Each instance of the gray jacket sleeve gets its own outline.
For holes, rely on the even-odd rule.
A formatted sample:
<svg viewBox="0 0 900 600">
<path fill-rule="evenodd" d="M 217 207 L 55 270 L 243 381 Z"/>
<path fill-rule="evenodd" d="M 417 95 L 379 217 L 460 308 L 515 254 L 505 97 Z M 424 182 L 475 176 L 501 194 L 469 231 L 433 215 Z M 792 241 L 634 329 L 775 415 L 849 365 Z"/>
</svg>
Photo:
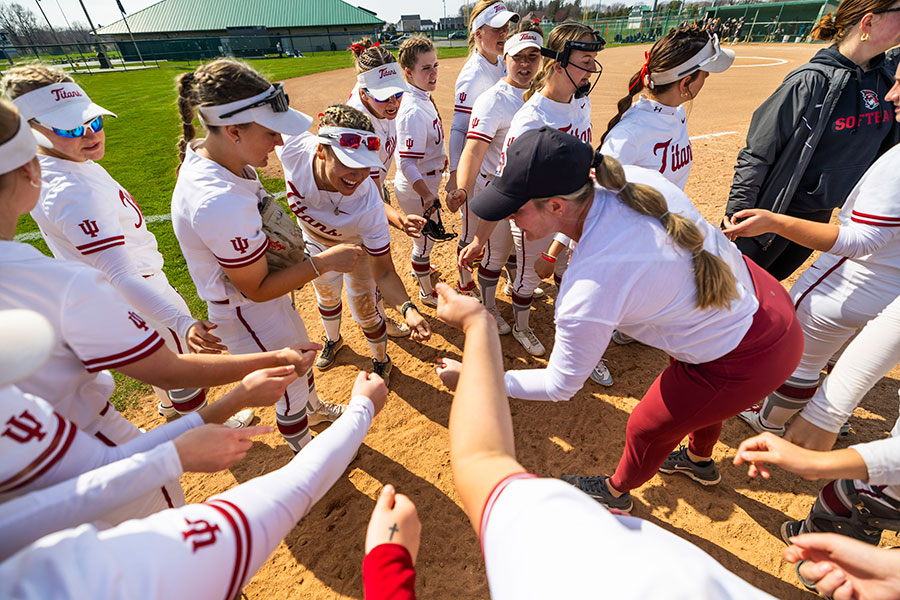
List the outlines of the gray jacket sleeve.
<svg viewBox="0 0 900 600">
<path fill-rule="evenodd" d="M 753 114 L 747 137 L 746 145 L 739 153 L 725 214 L 730 216 L 741 210 L 751 208 L 771 208 L 771 206 L 760 206 L 760 190 L 778 160 L 798 158 L 782 156 L 782 151 L 794 135 L 807 108 L 812 92 L 809 79 L 801 76 L 787 79 Z"/>
</svg>

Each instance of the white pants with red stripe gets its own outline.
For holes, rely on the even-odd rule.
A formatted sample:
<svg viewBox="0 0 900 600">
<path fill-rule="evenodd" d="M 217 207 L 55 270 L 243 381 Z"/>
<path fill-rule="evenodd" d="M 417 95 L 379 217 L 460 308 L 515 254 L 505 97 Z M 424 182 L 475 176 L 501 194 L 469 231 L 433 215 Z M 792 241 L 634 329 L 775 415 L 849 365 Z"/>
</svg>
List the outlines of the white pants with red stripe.
<svg viewBox="0 0 900 600">
<path fill-rule="evenodd" d="M 223 304 L 208 303 L 209 319 L 218 326 L 214 331 L 226 346 L 230 354 L 241 354 L 277 350 L 300 343 L 309 341 L 306 327 L 293 305 L 290 294 L 265 302 L 251 302 L 238 306 Z M 302 374 L 288 386 L 283 398 L 276 404 L 277 427 L 293 449 L 297 450 L 310 440 L 307 419 L 307 404 L 315 411 L 320 405 L 315 388 L 312 369 L 306 375 Z"/>
<path fill-rule="evenodd" d="M 345 471 L 363 440 L 375 411 L 370 400 L 362 396 L 353 399 L 344 415 L 312 441 L 284 467 L 240 485 L 201 504 L 193 504 L 124 523 L 103 532 L 88 524 L 45 536 L 0 564 L 0 598 L 104 598 L 119 597 L 137 600 L 154 598 L 231 599 L 236 597 L 291 529 L 319 501 Z"/>
</svg>

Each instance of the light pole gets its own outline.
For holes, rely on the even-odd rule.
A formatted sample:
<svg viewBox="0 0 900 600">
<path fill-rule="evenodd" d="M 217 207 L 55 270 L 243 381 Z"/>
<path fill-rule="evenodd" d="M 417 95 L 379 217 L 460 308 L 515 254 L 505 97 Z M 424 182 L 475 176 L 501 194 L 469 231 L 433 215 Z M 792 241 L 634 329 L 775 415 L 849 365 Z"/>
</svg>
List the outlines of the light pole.
<svg viewBox="0 0 900 600">
<path fill-rule="evenodd" d="M 56 42 L 64 53 L 68 62 L 72 66 L 73 70 L 77 71 L 74 66 L 71 59 L 68 54 L 63 48 L 61 41 L 43 9 L 40 0 L 36 0 L 36 2 L 42 15 L 44 18 Z"/>
</svg>

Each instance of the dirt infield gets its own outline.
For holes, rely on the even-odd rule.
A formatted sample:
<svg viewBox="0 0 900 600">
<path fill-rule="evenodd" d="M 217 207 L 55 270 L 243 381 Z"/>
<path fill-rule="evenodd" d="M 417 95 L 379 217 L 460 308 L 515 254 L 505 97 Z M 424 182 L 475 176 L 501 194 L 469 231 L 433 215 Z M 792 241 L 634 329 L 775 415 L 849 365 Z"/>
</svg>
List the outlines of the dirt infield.
<svg viewBox="0 0 900 600">
<path fill-rule="evenodd" d="M 488 589 L 477 540 L 460 506 L 450 474 L 447 428 L 451 398 L 434 373 L 434 360 L 441 356 L 460 357 L 462 338 L 460 333 L 432 320 L 435 334 L 427 344 L 391 340 L 388 350 L 394 364 L 388 407 L 377 418 L 349 472 L 290 534 L 245 589 L 247 598 L 362 598 L 361 564 L 366 524 L 382 484 L 391 483 L 415 501 L 423 525 L 417 588 L 420 598 L 488 598 Z M 722 482 L 709 490 L 679 476 L 657 476 L 634 492 L 635 515 L 648 519 L 694 543 L 744 579 L 779 598 L 806 598 L 790 566 L 781 560 L 780 522 L 805 515 L 821 485 L 777 471 L 769 481 L 749 480 L 744 469 L 730 465 L 736 447 L 751 431 L 735 419 L 726 422 L 714 456 L 722 471 Z M 538 475 L 557 476 L 564 472 L 610 475 L 620 458 L 628 414 L 668 360 L 662 352 L 636 344 L 611 347 L 606 356 L 617 383 L 608 389 L 590 382 L 567 404 L 511 401 L 519 461 Z M 721 218 L 737 153 L 742 146 L 752 112 L 789 71 L 806 61 L 818 48 L 810 45 L 738 46 L 735 67 L 720 75 L 711 75 L 697 100 L 687 107 L 694 161 L 687 191 L 701 213 L 713 223 Z M 256 443 L 247 458 L 229 472 L 212 476 L 185 476 L 182 480 L 189 501 L 195 502 L 285 464 L 292 455 L 276 433 Z M 641 65 L 646 47 L 621 47 L 601 52 L 604 73 L 592 96 L 594 142 L 598 142 L 630 77 Z M 347 313 L 342 330 L 348 345 L 338 355 L 339 366 L 316 376 L 320 397 L 346 403 L 357 369 L 371 369 L 368 349 L 360 330 Z M 873 389 L 851 420 L 855 435 L 839 446 L 885 437 L 897 418 L 898 369 Z M 333 102 L 344 101 L 355 81 L 350 68 L 286 81 L 293 106 L 313 116 Z M 442 61 L 436 98 L 449 136 L 453 86 L 464 59 Z M 546 285 L 550 298 L 535 303 L 532 325 L 549 350 L 553 339 L 552 299 L 556 289 Z M 297 294 L 298 307 L 314 339 L 323 334 L 311 285 Z M 506 368 L 534 368 L 546 363 L 529 357 L 510 336 L 503 339 Z M 443 281 L 455 283 L 455 244 L 440 245 L 431 256 Z M 394 235 L 393 258 L 410 292 L 416 290 L 410 272 L 408 239 Z M 127 416 L 143 427 L 160 425 L 150 398 Z M 258 423 L 274 425 L 273 410 L 264 410 Z M 501 294 L 497 303 L 509 320 L 509 299 Z M 458 232 L 458 217 L 446 218 Z M 268 175 L 280 174 L 275 160 Z M 886 536 L 889 545 L 899 545 L 895 536 Z M 593 575 L 602 576 L 602 564 Z"/>
</svg>

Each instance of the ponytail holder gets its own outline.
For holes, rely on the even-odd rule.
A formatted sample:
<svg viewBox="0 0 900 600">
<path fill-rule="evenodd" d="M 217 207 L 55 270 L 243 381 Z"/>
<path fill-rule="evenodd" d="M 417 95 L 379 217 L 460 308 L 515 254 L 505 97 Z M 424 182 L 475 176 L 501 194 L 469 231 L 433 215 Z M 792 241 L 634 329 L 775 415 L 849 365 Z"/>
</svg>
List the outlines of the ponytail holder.
<svg viewBox="0 0 900 600">
<path fill-rule="evenodd" d="M 653 89 L 654 87 L 653 83 L 650 77 L 649 67 L 650 57 L 650 52 L 645 50 L 645 62 L 641 68 L 635 81 L 629 88 L 629 93 L 631 94 L 633 89 L 637 86 L 638 82 L 641 82 L 643 86 L 649 89 Z"/>
<path fill-rule="evenodd" d="M 624 185 L 617 189 L 613 188 L 608 188 L 610 192 L 611 191 L 617 194 L 621 193 L 628 186 L 630 182 L 626 181 Z"/>
<path fill-rule="evenodd" d="M 376 42 L 370 47 L 378 47 L 380 46 L 380 42 Z"/>
<path fill-rule="evenodd" d="M 667 211 L 662 214 L 658 217 L 658 218 L 661 222 L 663 218 L 669 215 L 670 215 L 670 211 L 667 210 Z"/>
</svg>

